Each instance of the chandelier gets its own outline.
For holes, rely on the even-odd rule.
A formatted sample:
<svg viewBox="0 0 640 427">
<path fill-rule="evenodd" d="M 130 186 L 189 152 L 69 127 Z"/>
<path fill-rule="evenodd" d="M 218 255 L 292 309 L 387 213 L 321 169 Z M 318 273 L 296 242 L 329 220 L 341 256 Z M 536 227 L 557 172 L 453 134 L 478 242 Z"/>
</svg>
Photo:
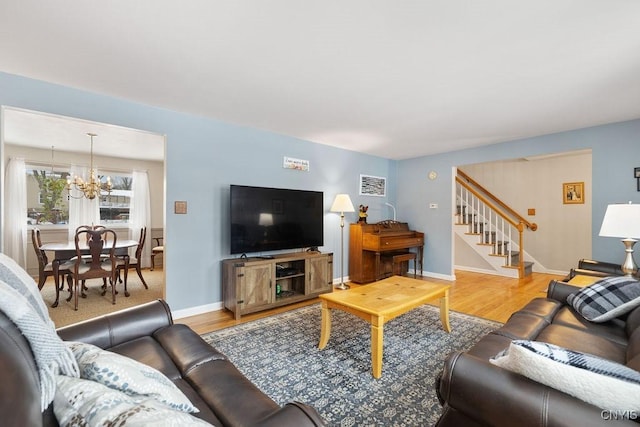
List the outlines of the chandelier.
<svg viewBox="0 0 640 427">
<path fill-rule="evenodd" d="M 72 180 L 70 176 L 67 177 L 67 189 L 68 197 L 78 199 L 84 197 L 92 201 L 97 195 L 110 195 L 112 188 L 111 179 L 107 176 L 107 181 L 104 185 L 98 178 L 95 170 L 93 166 L 93 138 L 98 135 L 91 133 L 87 133 L 90 138 L 91 147 L 90 156 L 90 162 L 89 177 L 86 182 L 82 177 L 76 176 Z M 80 194 L 76 196 L 71 194 L 72 188 L 80 192 Z"/>
</svg>

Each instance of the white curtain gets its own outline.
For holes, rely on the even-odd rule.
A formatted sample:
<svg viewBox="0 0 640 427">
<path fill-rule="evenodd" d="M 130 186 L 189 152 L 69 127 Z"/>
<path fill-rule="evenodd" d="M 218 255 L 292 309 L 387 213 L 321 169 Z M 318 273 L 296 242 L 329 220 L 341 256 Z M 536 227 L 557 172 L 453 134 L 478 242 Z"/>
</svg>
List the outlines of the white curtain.
<svg viewBox="0 0 640 427">
<path fill-rule="evenodd" d="M 147 233 L 146 240 L 141 257 L 138 261 L 141 267 L 145 268 L 150 266 L 151 242 L 151 230 L 150 225 L 151 221 L 149 181 L 147 171 L 134 171 L 132 177 L 132 190 L 133 194 L 130 206 L 129 226 L 131 239 L 138 240 L 140 236 L 140 231 L 142 227 L 147 227 Z M 135 252 L 135 247 L 130 250 Z"/>
<path fill-rule="evenodd" d="M 24 158 L 11 158 L 8 164 L 5 179 L 5 218 L 3 234 L 4 238 L 4 253 L 15 260 L 21 266 L 26 269 L 26 249 L 27 227 L 27 201 L 26 170 Z"/>
<path fill-rule="evenodd" d="M 69 241 L 73 241 L 75 237 L 75 230 L 81 225 L 96 225 L 100 223 L 99 196 L 91 200 L 84 198 L 86 197 L 76 198 L 71 197 L 69 200 L 69 227 L 68 231 Z M 72 177 L 78 176 L 83 177 L 87 177 L 87 167 L 72 165 L 70 169 L 70 173 Z M 78 195 L 81 193 L 77 190 L 72 190 L 71 195 Z"/>
</svg>

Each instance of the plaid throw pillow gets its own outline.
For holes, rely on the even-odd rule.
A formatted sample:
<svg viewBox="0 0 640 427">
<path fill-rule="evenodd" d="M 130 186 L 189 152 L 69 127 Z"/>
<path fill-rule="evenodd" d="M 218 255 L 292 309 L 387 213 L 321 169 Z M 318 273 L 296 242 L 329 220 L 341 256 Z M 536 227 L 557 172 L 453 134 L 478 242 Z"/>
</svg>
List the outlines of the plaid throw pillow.
<svg viewBox="0 0 640 427">
<path fill-rule="evenodd" d="M 605 322 L 628 312 L 640 305 L 640 282 L 632 278 L 625 276 L 614 276 L 604 278 L 582 289 L 578 292 L 568 296 L 567 301 L 574 309 L 586 319 L 593 322 Z"/>
<path fill-rule="evenodd" d="M 537 382 L 551 387 L 603 409 L 626 411 L 640 411 L 640 372 L 623 365 L 589 354 L 578 352 L 547 343 L 522 340 L 516 340 L 511 342 L 509 347 L 491 359 L 490 363 L 517 373 Z"/>
</svg>

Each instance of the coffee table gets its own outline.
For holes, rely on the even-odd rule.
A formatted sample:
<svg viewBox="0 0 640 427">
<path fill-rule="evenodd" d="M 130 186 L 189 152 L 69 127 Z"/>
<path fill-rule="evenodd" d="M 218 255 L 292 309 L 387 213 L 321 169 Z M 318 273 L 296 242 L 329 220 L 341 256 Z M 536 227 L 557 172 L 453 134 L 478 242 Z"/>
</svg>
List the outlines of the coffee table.
<svg viewBox="0 0 640 427">
<path fill-rule="evenodd" d="M 345 311 L 361 318 L 371 324 L 371 349 L 372 371 L 373 377 L 380 378 L 382 373 L 383 341 L 384 324 L 392 319 L 432 300 L 440 299 L 440 319 L 445 331 L 450 332 L 448 297 L 450 286 L 402 276 L 393 276 L 370 284 L 352 288 L 344 291 L 336 291 L 319 296 L 322 303 L 321 335 L 318 349 L 324 349 L 329 340 L 331 331 L 331 309 L 339 309 Z"/>
</svg>

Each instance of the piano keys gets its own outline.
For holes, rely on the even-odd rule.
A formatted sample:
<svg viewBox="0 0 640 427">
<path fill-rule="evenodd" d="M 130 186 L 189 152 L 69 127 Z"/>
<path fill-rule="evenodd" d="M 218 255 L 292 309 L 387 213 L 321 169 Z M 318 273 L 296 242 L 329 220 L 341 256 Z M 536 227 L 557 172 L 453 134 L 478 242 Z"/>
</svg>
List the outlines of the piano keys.
<svg viewBox="0 0 640 427">
<path fill-rule="evenodd" d="M 383 278 L 381 260 L 381 253 L 415 249 L 417 253 L 417 261 L 422 275 L 422 266 L 424 243 L 424 233 L 410 230 L 407 223 L 392 221 L 383 221 L 375 224 L 358 223 L 350 225 L 349 258 L 349 279 L 356 283 L 369 283 Z"/>
</svg>

